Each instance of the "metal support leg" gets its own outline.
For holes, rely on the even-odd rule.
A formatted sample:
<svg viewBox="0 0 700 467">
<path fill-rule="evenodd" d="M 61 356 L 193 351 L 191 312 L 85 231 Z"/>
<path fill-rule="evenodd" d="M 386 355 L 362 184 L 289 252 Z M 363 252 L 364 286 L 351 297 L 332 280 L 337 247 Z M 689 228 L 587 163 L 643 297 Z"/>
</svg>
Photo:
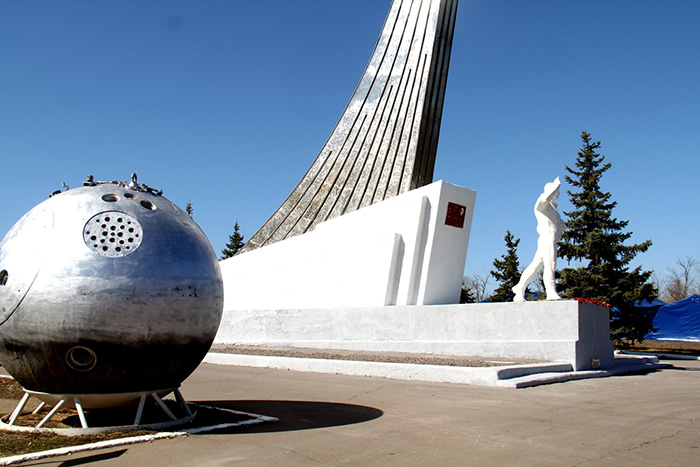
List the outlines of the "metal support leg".
<svg viewBox="0 0 700 467">
<path fill-rule="evenodd" d="M 88 428 L 88 426 L 82 405 L 81 405 L 79 397 L 74 397 L 74 404 L 80 420 L 82 428 Z"/>
<path fill-rule="evenodd" d="M 177 417 L 171 412 L 161 398 L 155 393 L 151 393 L 151 395 L 164 412 L 174 421 L 176 421 Z"/>
<path fill-rule="evenodd" d="M 68 397 L 63 397 L 46 416 L 36 427 L 36 428 L 40 428 L 47 422 L 61 409 L 68 399 Z"/>
<path fill-rule="evenodd" d="M 36 414 L 40 412 L 42 408 L 46 405 L 45 402 L 41 401 L 37 407 L 36 407 L 32 413 L 32 414 Z"/>
<path fill-rule="evenodd" d="M 13 425 L 19 415 L 26 404 L 29 398 L 29 393 L 25 393 L 21 400 L 13 412 L 10 418 L 8 423 L 9 425 Z"/>
<path fill-rule="evenodd" d="M 135 420 L 133 425 L 138 425 L 140 424 L 144 408 L 146 399 L 148 394 L 142 394 L 140 398 Z"/>
<path fill-rule="evenodd" d="M 176 388 L 173 392 L 177 402 L 185 411 L 188 416 L 193 414 L 192 413 L 186 401 L 181 394 L 178 388 Z"/>
</svg>

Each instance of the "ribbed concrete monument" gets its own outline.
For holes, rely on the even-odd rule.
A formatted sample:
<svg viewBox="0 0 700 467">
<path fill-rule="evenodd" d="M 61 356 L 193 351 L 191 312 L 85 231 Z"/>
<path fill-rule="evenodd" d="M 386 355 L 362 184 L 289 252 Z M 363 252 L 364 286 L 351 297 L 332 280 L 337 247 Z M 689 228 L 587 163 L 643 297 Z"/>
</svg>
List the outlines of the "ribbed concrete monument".
<svg viewBox="0 0 700 467">
<path fill-rule="evenodd" d="M 606 309 L 582 312 L 578 302 L 483 304 L 458 305 L 476 196 L 474 191 L 442 181 L 432 182 L 458 0 L 394 0 L 367 68 L 336 128 L 300 183 L 239 254 L 220 263 L 224 284 L 224 313 L 215 343 L 389 352 L 435 353 L 449 355 L 477 355 L 499 358 L 527 358 L 568 362 L 566 367 L 580 370 L 609 364 L 613 360 Z"/>
<path fill-rule="evenodd" d="M 320 153 L 300 182 L 280 207 L 247 243 L 244 252 L 313 230 L 316 225 L 329 219 L 348 213 L 432 182 L 458 0 L 394 0 L 369 63 L 351 99 L 337 125 Z"/>
</svg>

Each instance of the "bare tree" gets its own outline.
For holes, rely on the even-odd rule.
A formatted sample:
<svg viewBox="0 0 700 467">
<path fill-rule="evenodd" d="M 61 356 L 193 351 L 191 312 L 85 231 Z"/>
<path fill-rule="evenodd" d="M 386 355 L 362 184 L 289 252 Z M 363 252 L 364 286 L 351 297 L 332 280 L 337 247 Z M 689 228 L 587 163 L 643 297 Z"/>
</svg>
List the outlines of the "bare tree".
<svg viewBox="0 0 700 467">
<path fill-rule="evenodd" d="M 664 281 L 664 290 L 662 296 L 662 300 L 670 303 L 680 300 L 696 293 L 700 292 L 700 280 L 697 278 L 700 273 L 700 262 L 692 256 L 687 256 L 684 258 L 677 258 L 674 267 L 668 269 L 669 272 Z"/>
<path fill-rule="evenodd" d="M 487 296 L 486 291 L 490 275 L 488 274 L 483 275 L 475 274 L 471 274 L 471 275 L 463 277 L 462 285 L 462 289 L 466 291 L 466 295 L 470 296 L 474 302 L 478 303 L 484 300 Z"/>
<path fill-rule="evenodd" d="M 652 269 L 652 273 L 650 277 L 650 282 L 653 283 L 656 288 L 659 292 L 659 296 L 660 300 L 662 298 L 661 296 L 665 287 L 665 278 L 659 275 L 657 271 Z"/>
<path fill-rule="evenodd" d="M 529 285 L 533 293 L 535 293 L 542 299 L 546 298 L 546 294 L 544 282 L 544 269 L 540 269 L 537 273 L 535 277 Z"/>
</svg>

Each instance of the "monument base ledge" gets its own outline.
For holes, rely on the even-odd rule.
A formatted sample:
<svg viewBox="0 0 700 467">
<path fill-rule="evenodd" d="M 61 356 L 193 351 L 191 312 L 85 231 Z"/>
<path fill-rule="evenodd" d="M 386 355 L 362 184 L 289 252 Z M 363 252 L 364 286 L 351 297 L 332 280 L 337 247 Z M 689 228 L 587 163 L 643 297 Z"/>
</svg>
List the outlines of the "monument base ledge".
<svg viewBox="0 0 700 467">
<path fill-rule="evenodd" d="M 602 306 L 569 300 L 547 302 L 491 303 L 478 304 L 301 309 L 225 310 L 214 344 L 247 345 L 381 352 L 401 352 L 453 356 L 477 356 L 481 358 L 569 362 L 576 371 L 606 368 L 614 364 L 613 346 L 609 336 L 609 310 Z"/>
</svg>

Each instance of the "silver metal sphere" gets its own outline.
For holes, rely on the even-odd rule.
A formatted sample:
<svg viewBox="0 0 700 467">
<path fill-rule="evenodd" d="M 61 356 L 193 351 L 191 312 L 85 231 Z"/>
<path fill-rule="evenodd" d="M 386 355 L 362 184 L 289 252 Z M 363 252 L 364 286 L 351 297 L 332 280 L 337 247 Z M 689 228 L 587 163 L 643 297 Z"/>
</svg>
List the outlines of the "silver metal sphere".
<svg viewBox="0 0 700 467">
<path fill-rule="evenodd" d="M 220 323 L 223 304 L 223 287 L 217 258 L 207 238 L 190 216 L 166 199 L 144 185 L 137 184 L 134 176 L 132 182 L 88 183 L 83 187 L 56 194 L 33 209 L 15 224 L 0 244 L 0 362 L 23 387 L 32 391 L 55 394 L 97 394 L 132 393 L 177 387 L 199 364 L 210 347 Z"/>
</svg>

